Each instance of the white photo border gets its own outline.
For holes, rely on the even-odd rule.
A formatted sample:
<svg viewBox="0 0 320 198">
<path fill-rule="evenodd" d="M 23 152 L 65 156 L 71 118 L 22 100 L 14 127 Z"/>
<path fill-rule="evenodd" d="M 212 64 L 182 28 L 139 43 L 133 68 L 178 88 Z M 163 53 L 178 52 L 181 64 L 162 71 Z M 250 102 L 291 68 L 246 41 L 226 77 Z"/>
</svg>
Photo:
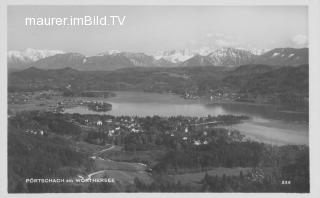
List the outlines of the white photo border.
<svg viewBox="0 0 320 198">
<path fill-rule="evenodd" d="M 109 196 L 113 198 L 122 197 L 161 197 L 165 196 L 176 197 L 184 196 L 185 197 L 210 197 L 214 196 L 221 197 L 234 197 L 239 198 L 243 197 L 247 198 L 254 197 L 286 197 L 290 198 L 301 197 L 320 197 L 320 173 L 319 169 L 320 165 L 320 143 L 317 142 L 320 140 L 320 129 L 319 125 L 320 117 L 320 63 L 319 59 L 320 55 L 320 19 L 320 0 L 41 0 L 1 0 L 0 5 L 0 62 L 1 66 L 0 71 L 1 78 L 0 88 L 1 92 L 0 97 L 1 104 L 0 125 L 2 130 L 0 139 L 1 143 L 1 166 L 0 195 L 4 197 L 90 197 L 104 197 Z M 115 5 L 154 6 L 174 5 L 187 6 L 223 5 L 230 6 L 308 6 L 309 40 L 309 134 L 310 162 L 310 193 L 301 194 L 295 193 L 130 193 L 67 193 L 23 194 L 8 194 L 7 189 L 7 76 L 7 6 L 11 5 L 59 5 L 63 6 L 68 5 L 84 6 L 89 5 Z"/>
</svg>

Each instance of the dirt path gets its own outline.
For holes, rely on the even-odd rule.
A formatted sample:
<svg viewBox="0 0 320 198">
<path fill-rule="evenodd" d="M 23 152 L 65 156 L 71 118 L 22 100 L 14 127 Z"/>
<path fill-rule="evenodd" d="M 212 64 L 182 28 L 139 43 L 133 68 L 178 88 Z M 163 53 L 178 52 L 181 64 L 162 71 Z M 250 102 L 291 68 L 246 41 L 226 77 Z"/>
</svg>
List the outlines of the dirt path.
<svg viewBox="0 0 320 198">
<path fill-rule="evenodd" d="M 89 174 L 88 177 L 89 180 L 90 178 L 91 180 L 92 176 L 103 173 L 107 170 L 100 170 L 102 171 L 97 171 Z"/>
<path fill-rule="evenodd" d="M 93 156 L 98 155 L 106 151 L 109 151 L 115 149 L 115 145 L 112 145 L 112 146 L 106 149 L 101 150 L 93 154 Z"/>
</svg>

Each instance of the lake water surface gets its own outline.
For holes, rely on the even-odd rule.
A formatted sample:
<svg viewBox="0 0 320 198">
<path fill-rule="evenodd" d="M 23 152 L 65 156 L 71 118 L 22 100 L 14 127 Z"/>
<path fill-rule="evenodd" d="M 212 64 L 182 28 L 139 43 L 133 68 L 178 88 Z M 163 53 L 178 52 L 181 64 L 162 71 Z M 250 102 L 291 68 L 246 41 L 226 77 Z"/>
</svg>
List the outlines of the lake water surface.
<svg viewBox="0 0 320 198">
<path fill-rule="evenodd" d="M 215 116 L 224 114 L 243 115 L 251 116 L 250 120 L 240 124 L 229 126 L 232 128 L 237 129 L 247 136 L 255 140 L 279 145 L 288 144 L 308 144 L 308 115 L 303 113 L 285 112 L 279 112 L 276 107 L 269 105 L 261 105 L 234 103 L 217 103 L 213 104 L 209 101 L 203 100 L 186 100 L 176 95 L 138 92 L 116 92 L 117 96 L 105 99 L 101 98 L 93 100 L 97 100 L 104 101 L 112 104 L 112 110 L 107 112 L 95 112 L 90 110 L 85 107 L 74 107 L 65 110 L 65 113 L 96 114 L 108 114 L 116 116 L 122 115 L 139 116 L 151 116 L 155 115 L 164 116 L 174 116 L 178 115 L 191 116 L 206 116 L 210 115 Z"/>
</svg>

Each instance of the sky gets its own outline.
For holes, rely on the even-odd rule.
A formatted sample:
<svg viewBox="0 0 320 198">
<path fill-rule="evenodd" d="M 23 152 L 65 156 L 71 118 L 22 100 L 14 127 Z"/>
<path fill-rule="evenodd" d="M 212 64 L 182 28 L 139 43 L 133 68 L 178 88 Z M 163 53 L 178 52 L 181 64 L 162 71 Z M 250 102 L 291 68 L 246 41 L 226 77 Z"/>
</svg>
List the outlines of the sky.
<svg viewBox="0 0 320 198">
<path fill-rule="evenodd" d="M 231 47 L 245 48 L 270 49 L 278 47 L 292 47 L 299 48 L 308 46 L 308 11 L 306 6 L 8 6 L 8 50 L 25 50 L 29 48 L 38 49 L 61 50 L 68 52 L 77 52 L 87 55 L 92 55 L 111 50 L 152 53 L 152 52 L 176 49 L 189 49 Z M 86 15 L 91 16 L 126 16 L 123 26 L 25 26 L 25 17 L 81 17 Z"/>
</svg>

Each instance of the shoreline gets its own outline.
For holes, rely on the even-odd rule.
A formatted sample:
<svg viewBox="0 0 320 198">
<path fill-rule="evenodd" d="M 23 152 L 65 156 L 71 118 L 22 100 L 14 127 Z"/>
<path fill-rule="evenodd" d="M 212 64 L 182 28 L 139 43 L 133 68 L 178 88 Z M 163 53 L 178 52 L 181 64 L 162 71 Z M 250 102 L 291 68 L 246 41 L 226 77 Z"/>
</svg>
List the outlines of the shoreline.
<svg viewBox="0 0 320 198">
<path fill-rule="evenodd" d="M 212 101 L 208 98 L 204 96 L 199 96 L 199 98 L 193 99 L 187 99 L 185 98 L 181 95 L 175 93 L 163 92 L 159 92 L 139 91 L 125 91 L 118 90 L 120 91 L 112 91 L 114 90 L 110 91 L 116 93 L 116 95 L 108 98 L 113 98 L 118 96 L 118 93 L 141 93 L 152 94 L 167 95 L 179 97 L 181 99 L 185 101 L 198 104 L 199 103 L 204 105 L 221 104 L 234 104 L 238 105 L 257 106 L 261 106 L 277 108 L 281 107 L 285 107 L 285 105 L 280 105 L 269 103 L 246 102 L 241 102 L 229 100 L 226 100 Z M 308 111 L 301 111 L 295 110 L 289 109 L 291 110 L 277 110 L 277 112 L 284 113 L 291 113 L 304 114 L 304 113 L 308 114 L 310 112 Z"/>
</svg>

